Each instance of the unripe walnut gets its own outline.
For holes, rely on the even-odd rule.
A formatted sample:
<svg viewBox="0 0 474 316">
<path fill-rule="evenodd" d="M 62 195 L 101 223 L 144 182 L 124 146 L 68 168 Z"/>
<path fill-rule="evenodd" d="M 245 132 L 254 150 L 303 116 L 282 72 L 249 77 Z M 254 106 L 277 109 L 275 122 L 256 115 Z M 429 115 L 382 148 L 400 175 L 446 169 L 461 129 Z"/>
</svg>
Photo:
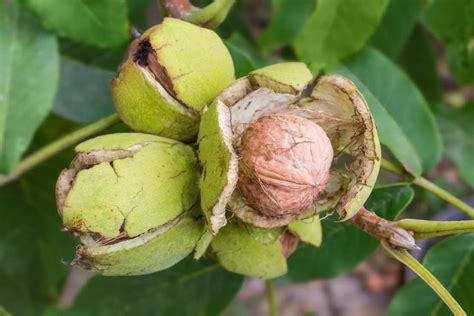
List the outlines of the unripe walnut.
<svg viewBox="0 0 474 316">
<path fill-rule="evenodd" d="M 326 187 L 330 175 L 329 171 L 333 158 L 333 150 L 330 140 L 322 128 L 310 120 L 295 115 L 283 114 L 269 114 L 263 116 L 248 126 L 243 135 L 239 164 L 239 179 L 238 186 L 249 205 L 267 216 L 272 217 L 290 214 L 297 214 L 309 208 L 317 197 Z"/>
</svg>

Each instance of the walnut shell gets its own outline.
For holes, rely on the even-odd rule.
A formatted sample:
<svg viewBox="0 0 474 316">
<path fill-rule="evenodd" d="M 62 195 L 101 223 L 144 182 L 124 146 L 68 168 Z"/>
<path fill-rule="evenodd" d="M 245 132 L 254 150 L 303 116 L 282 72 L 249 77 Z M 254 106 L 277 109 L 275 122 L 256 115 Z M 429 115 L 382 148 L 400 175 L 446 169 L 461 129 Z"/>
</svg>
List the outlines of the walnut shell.
<svg viewBox="0 0 474 316">
<path fill-rule="evenodd" d="M 333 158 L 333 151 L 330 140 L 320 126 L 309 120 L 295 115 L 281 114 L 269 114 L 261 117 L 247 128 L 242 138 L 241 155 L 239 162 L 239 178 L 238 187 L 248 203 L 257 210 L 268 216 L 280 216 L 286 214 L 300 213 L 312 205 L 317 196 L 325 189 L 329 178 L 329 171 Z"/>
</svg>

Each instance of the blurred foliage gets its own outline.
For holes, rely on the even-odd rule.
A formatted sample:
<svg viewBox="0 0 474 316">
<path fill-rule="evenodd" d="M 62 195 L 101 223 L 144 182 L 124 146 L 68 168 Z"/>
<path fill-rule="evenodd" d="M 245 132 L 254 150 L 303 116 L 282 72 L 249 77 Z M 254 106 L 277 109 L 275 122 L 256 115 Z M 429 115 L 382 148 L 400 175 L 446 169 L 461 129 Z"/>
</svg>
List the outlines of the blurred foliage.
<svg viewBox="0 0 474 316">
<path fill-rule="evenodd" d="M 123 277 L 105 277 L 99 276 L 92 279 L 80 292 L 73 306 L 66 311 L 51 307 L 48 311 L 47 315 L 167 315 L 171 316 L 190 315 L 216 315 L 221 313 L 240 288 L 244 277 L 224 271 L 215 261 L 203 260 L 197 262 L 190 257 L 168 270 L 150 275 Z"/>
<path fill-rule="evenodd" d="M 115 112 L 109 87 L 109 81 L 114 77 L 114 73 L 81 63 L 68 58 L 62 58 L 61 63 L 61 79 L 53 110 L 57 114 L 67 119 L 82 123 L 86 123 L 100 118 Z"/>
<path fill-rule="evenodd" d="M 474 170 L 473 166 L 474 156 L 474 104 L 472 103 L 460 109 L 445 109 L 437 114 L 437 119 L 439 123 L 447 150 L 446 151 L 447 156 L 453 161 L 464 180 L 472 187 L 474 187 Z"/>
<path fill-rule="evenodd" d="M 392 59 L 397 57 L 409 38 L 412 32 L 423 6 L 427 0 L 399 0 L 397 1 L 390 1 L 382 20 L 369 42 L 372 45 L 376 47 L 386 55 Z"/>
<path fill-rule="evenodd" d="M 473 36 L 474 32 L 474 2 L 471 0 L 435 0 L 430 2 L 424 13 L 423 19 L 427 28 L 433 32 L 446 46 L 448 60 L 455 74 L 461 83 L 474 83 L 474 40 Z"/>
<path fill-rule="evenodd" d="M 0 56 L 2 60 L 2 67 L 0 67 L 0 84 L 2 88 L 0 99 L 0 173 L 8 173 L 18 161 L 27 148 L 36 130 L 51 109 L 58 84 L 59 70 L 59 56 L 57 46 L 57 40 L 55 35 L 41 28 L 36 19 L 29 12 L 23 11 L 15 1 L 6 0 L 0 3 Z"/>
<path fill-rule="evenodd" d="M 221 35 L 233 58 L 238 78 L 264 65 L 287 60 L 299 60 L 307 63 L 315 73 L 339 73 L 353 80 L 367 100 L 377 123 L 380 139 L 387 152 L 416 177 L 434 169 L 438 182 L 446 183 L 438 171 L 439 163 L 445 157 L 451 161 L 467 186 L 458 183 L 454 191 L 471 193 L 474 186 L 474 105 L 470 84 L 474 83 L 474 0 L 274 0 L 242 1 L 233 6 L 226 20 L 216 31 Z M 130 41 L 130 26 L 142 32 L 163 17 L 155 0 L 3 0 L 0 4 L 0 172 L 5 175 L 18 163 L 21 157 L 82 125 L 114 112 L 109 89 L 109 81 L 126 54 L 126 49 Z M 64 312 L 56 307 L 69 269 L 60 259 L 70 260 L 74 252 L 75 240 L 61 231 L 61 224 L 55 210 L 54 189 L 56 176 L 72 159 L 72 151 L 66 151 L 52 158 L 17 181 L 0 189 L 0 315 L 66 314 L 71 315 L 161 314 L 166 315 L 213 315 L 221 313 L 238 292 L 244 278 L 224 271 L 211 260 L 196 262 L 189 258 L 172 268 L 148 276 L 120 278 L 94 277 L 80 292 L 72 307 Z M 331 217 L 323 221 L 324 238 L 320 248 L 301 245 L 289 259 L 289 280 L 298 281 L 335 277 L 351 270 L 377 248 L 377 241 L 347 223 L 338 223 Z M 469 314 L 473 313 L 474 282 L 473 233 L 448 238 L 429 251 L 425 263 L 460 302 Z M 423 315 L 448 313 L 437 297 L 419 280 L 412 280 L 397 294 L 389 310 L 389 315 Z M 414 198 L 414 190 L 408 184 L 396 184 L 376 188 L 366 206 L 387 219 L 394 219 Z M 440 210 L 444 205 L 430 195 L 416 193 L 417 204 Z M 444 105 L 447 90 L 469 100 L 456 109 Z M 197 6 L 205 6 L 210 0 L 192 2 Z M 113 131 L 125 129 L 122 125 Z"/>
</svg>

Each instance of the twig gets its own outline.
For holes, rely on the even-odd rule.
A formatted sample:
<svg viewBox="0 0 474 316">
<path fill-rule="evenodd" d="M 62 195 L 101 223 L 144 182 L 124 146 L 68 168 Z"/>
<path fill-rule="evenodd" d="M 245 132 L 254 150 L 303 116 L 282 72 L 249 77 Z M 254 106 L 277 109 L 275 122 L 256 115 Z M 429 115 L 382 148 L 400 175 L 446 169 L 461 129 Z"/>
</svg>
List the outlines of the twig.
<svg viewBox="0 0 474 316">
<path fill-rule="evenodd" d="M 272 280 L 266 280 L 266 294 L 269 310 L 269 316 L 278 316 L 278 311 L 275 296 L 275 292 L 273 282 Z"/>
<path fill-rule="evenodd" d="M 433 289 L 444 303 L 445 303 L 455 316 L 464 316 L 467 314 L 465 312 L 456 300 L 452 296 L 444 286 L 435 278 L 431 272 L 427 270 L 424 266 L 408 253 L 408 251 L 404 249 L 393 248 L 386 240 L 381 240 L 381 244 L 384 250 L 390 255 L 397 260 L 404 264 L 408 267 L 414 272 Z"/>
<path fill-rule="evenodd" d="M 11 172 L 9 175 L 0 175 L 0 187 L 18 178 L 25 173 L 43 162 L 69 147 L 78 143 L 79 142 L 112 126 L 119 122 L 120 120 L 117 114 L 113 114 L 83 127 L 56 140 L 23 159 Z"/>
<path fill-rule="evenodd" d="M 161 4 L 166 10 L 169 16 L 174 18 L 183 19 L 188 16 L 191 12 L 192 7 L 189 0 L 158 0 Z"/>
<path fill-rule="evenodd" d="M 391 172 L 399 175 L 404 177 L 408 180 L 417 185 L 431 192 L 436 195 L 440 198 L 456 207 L 465 213 L 472 218 L 474 218 L 474 208 L 470 206 L 455 196 L 423 177 L 414 177 L 406 172 L 401 168 L 389 161 L 382 159 L 381 166 L 385 169 Z"/>
<path fill-rule="evenodd" d="M 75 266 L 71 266 L 70 270 L 65 283 L 62 290 L 58 303 L 58 307 L 62 309 L 66 309 L 72 305 L 76 297 L 87 281 L 95 275 L 93 272 L 87 271 Z"/>
<path fill-rule="evenodd" d="M 418 219 L 404 219 L 397 222 L 399 226 L 407 230 L 414 232 L 415 239 L 423 239 L 440 236 L 447 235 L 456 234 L 466 232 L 474 232 L 474 220 L 448 221 L 416 220 Z"/>
</svg>

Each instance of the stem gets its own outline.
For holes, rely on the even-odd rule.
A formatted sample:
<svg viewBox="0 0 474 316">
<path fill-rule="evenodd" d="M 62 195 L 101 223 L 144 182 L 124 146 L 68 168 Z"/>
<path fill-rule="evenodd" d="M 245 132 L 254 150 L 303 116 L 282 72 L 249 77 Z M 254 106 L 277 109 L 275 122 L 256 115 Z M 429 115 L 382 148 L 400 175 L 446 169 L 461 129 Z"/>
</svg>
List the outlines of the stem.
<svg viewBox="0 0 474 316">
<path fill-rule="evenodd" d="M 272 280 L 266 280 L 266 294 L 269 310 L 269 316 L 277 316 L 278 314 L 277 306 L 275 296 L 275 292 L 273 282 Z"/>
<path fill-rule="evenodd" d="M 381 243 L 382 246 L 387 253 L 399 261 L 407 266 L 415 273 L 433 289 L 437 294 L 440 298 L 448 307 L 455 316 L 464 316 L 467 314 L 465 312 L 459 304 L 433 274 L 429 271 L 419 262 L 413 257 L 407 251 L 403 249 L 398 249 L 392 248 L 386 240 L 382 240 Z"/>
<path fill-rule="evenodd" d="M 441 188 L 435 184 L 425 178 L 421 177 L 413 179 L 413 183 L 433 193 L 442 199 L 458 208 L 460 210 L 464 212 L 473 219 L 474 217 L 474 209 L 461 200 L 445 190 Z"/>
<path fill-rule="evenodd" d="M 215 0 L 205 7 L 194 10 L 190 15 L 185 18 L 186 21 L 212 29 L 216 28 L 223 23 L 234 4 L 236 0 Z"/>
<path fill-rule="evenodd" d="M 396 165 L 382 158 L 381 166 L 385 169 L 399 175 L 403 176 L 407 178 L 415 184 L 431 192 L 436 195 L 440 198 L 456 207 L 465 213 L 472 218 L 474 218 L 474 209 L 463 201 L 453 195 L 430 181 L 423 177 L 414 177 L 406 172 L 402 169 Z"/>
<path fill-rule="evenodd" d="M 432 237 L 440 236 L 444 235 L 455 234 L 466 232 L 474 232 L 474 220 L 452 221 L 432 221 L 426 220 L 406 219 L 398 221 L 398 226 L 413 232 L 415 239 L 424 239 Z"/>
<path fill-rule="evenodd" d="M 71 146 L 76 144 L 82 140 L 100 132 L 107 128 L 112 126 L 120 121 L 120 120 L 116 113 L 101 119 L 62 137 L 49 144 L 23 159 L 11 172 L 9 175 L 0 175 L 0 187 L 18 178 L 25 173 L 58 153 Z"/>
<path fill-rule="evenodd" d="M 400 167 L 393 163 L 387 160 L 382 158 L 381 163 L 381 167 L 391 172 L 402 176 L 406 176 L 406 172 Z"/>
<path fill-rule="evenodd" d="M 73 266 L 70 270 L 67 278 L 62 290 L 58 303 L 58 307 L 61 309 L 65 309 L 71 306 L 82 288 L 96 273 L 88 271 L 82 269 L 78 267 Z"/>
<path fill-rule="evenodd" d="M 159 4 L 161 3 L 162 7 L 164 7 L 170 17 L 181 19 L 185 18 L 186 17 L 190 14 L 192 7 L 189 0 L 159 0 Z"/>
</svg>

